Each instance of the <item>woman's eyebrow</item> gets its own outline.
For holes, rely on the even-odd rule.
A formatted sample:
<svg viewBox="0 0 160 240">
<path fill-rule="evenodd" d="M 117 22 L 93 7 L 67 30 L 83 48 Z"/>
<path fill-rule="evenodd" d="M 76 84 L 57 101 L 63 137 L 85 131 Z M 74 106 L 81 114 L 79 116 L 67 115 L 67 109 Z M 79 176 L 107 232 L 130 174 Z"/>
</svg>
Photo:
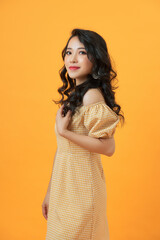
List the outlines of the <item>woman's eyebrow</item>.
<svg viewBox="0 0 160 240">
<path fill-rule="evenodd" d="M 79 49 L 86 49 L 82 47 L 78 47 L 80 48 L 76 48 Z M 67 49 L 71 49 L 73 48 L 68 48 L 67 46 Z"/>
</svg>

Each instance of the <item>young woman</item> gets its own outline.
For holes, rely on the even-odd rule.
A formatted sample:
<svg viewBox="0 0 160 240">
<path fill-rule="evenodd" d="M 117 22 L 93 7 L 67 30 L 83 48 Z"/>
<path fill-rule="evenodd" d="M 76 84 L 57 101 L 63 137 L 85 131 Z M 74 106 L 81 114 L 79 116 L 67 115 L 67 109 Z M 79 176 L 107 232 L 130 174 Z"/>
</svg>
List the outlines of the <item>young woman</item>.
<svg viewBox="0 0 160 240">
<path fill-rule="evenodd" d="M 57 139 L 57 146 L 51 178 L 45 198 L 42 205 L 43 214 L 47 221 L 47 229 L 46 240 L 109 240 L 109 235 L 107 218 L 106 213 L 106 205 L 107 199 L 105 178 L 101 161 L 101 154 L 111 157 L 115 151 L 114 133 L 117 126 L 120 121 L 120 116 L 124 121 L 124 116 L 119 113 L 121 108 L 115 101 L 115 94 L 113 90 L 112 81 L 117 75 L 112 68 L 105 40 L 100 35 L 93 31 L 78 29 L 73 29 L 71 36 L 62 52 L 62 56 L 65 64 L 59 73 L 64 85 L 57 90 L 62 96 L 62 100 L 53 102 L 61 105 L 57 112 L 56 116 L 55 131 Z M 68 97 L 65 100 L 64 95 Z"/>
</svg>

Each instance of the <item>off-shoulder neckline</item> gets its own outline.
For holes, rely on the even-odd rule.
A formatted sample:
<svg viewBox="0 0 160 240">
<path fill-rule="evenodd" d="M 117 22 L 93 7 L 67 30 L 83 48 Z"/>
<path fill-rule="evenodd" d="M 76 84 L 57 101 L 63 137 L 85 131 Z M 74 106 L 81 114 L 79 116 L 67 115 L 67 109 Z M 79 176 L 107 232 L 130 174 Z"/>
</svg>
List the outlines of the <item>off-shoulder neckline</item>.
<svg viewBox="0 0 160 240">
<path fill-rule="evenodd" d="M 98 105 L 100 103 L 105 103 L 106 104 L 104 100 L 97 102 L 91 104 L 85 105 L 80 106 L 80 108 L 86 108 L 91 106 Z"/>
<path fill-rule="evenodd" d="M 77 107 L 80 111 L 82 108 L 82 112 L 85 112 L 87 108 L 88 111 L 88 107 L 89 108 L 93 106 L 99 105 L 100 104 L 104 104 L 107 108 L 108 109 L 116 116 L 119 116 L 106 104 L 105 100 L 103 100 L 101 101 L 87 105 L 84 106 L 84 105 Z"/>
</svg>

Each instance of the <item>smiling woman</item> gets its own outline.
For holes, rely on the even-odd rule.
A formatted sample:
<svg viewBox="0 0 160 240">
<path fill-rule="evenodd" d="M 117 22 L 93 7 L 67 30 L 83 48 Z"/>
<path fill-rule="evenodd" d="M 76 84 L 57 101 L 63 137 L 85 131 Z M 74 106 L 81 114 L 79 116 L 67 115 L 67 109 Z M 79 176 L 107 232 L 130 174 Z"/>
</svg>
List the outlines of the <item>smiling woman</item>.
<svg viewBox="0 0 160 240">
<path fill-rule="evenodd" d="M 62 56 L 64 61 L 64 67 L 61 69 L 60 76 L 63 82 L 63 86 L 57 90 L 62 95 L 62 99 L 58 103 L 62 104 L 58 110 L 56 116 L 55 131 L 58 147 L 56 152 L 52 174 L 47 193 L 42 206 L 43 213 L 47 220 L 47 229 L 46 240 L 56 239 L 57 240 L 67 239 L 74 240 L 78 239 L 81 240 L 109 240 L 109 232 L 106 212 L 107 206 L 106 207 L 107 198 L 105 178 L 100 154 L 110 157 L 114 154 L 115 148 L 114 133 L 120 121 L 120 117 L 125 118 L 120 113 L 120 107 L 115 101 L 115 95 L 111 82 L 116 75 L 112 68 L 106 44 L 103 38 L 98 34 L 92 31 L 79 29 L 74 29 L 71 36 L 62 52 Z M 64 101 L 64 94 L 69 98 Z"/>
<path fill-rule="evenodd" d="M 78 85 L 86 81 L 87 79 L 87 75 L 91 72 L 93 65 L 93 64 L 88 58 L 86 50 L 84 52 L 84 50 L 82 51 L 81 49 L 85 49 L 84 45 L 80 42 L 78 37 L 76 36 L 74 36 L 69 42 L 67 49 L 70 49 L 70 51 L 65 50 L 67 51 L 66 52 L 64 60 L 65 66 L 70 77 L 76 79 L 76 85 Z"/>
</svg>

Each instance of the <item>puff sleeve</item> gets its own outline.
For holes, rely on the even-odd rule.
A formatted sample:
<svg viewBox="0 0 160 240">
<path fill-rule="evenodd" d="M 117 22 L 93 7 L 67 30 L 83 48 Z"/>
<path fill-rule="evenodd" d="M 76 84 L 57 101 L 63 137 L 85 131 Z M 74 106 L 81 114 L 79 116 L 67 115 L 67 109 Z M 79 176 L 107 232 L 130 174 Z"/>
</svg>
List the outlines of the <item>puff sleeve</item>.
<svg viewBox="0 0 160 240">
<path fill-rule="evenodd" d="M 88 131 L 88 136 L 90 136 L 96 138 L 110 138 L 114 132 L 120 120 L 118 115 L 103 101 L 104 102 L 101 102 L 89 105 L 83 106 L 85 107 L 84 116 L 84 125 Z"/>
</svg>

